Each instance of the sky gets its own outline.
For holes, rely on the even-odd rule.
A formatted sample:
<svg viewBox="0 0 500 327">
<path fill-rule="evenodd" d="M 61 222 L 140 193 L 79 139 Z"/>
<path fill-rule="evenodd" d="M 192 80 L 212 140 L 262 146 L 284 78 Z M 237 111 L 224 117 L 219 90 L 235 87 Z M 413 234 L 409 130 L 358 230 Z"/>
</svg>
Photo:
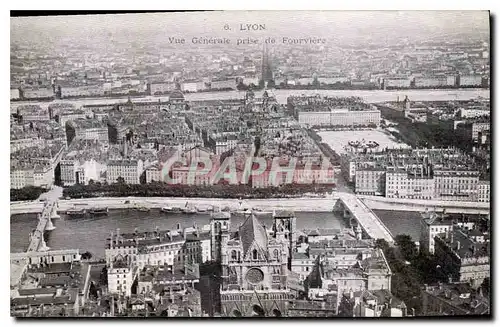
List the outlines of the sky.
<svg viewBox="0 0 500 327">
<path fill-rule="evenodd" d="M 212 36 L 216 37 L 231 36 L 288 36 L 327 37 L 331 39 L 345 39 L 361 37 L 366 38 L 381 39 L 393 37 L 426 38 L 438 35 L 461 32 L 472 34 L 479 31 L 489 33 L 489 13 L 485 11 L 257 11 L 214 11 L 212 12 L 192 12 L 131 14 L 31 17 L 11 17 L 11 37 L 14 41 L 35 35 L 62 35 L 78 37 L 82 35 L 105 36 L 114 33 L 125 36 L 143 34 L 149 37 L 178 36 Z M 267 30 L 256 32 L 240 31 L 240 24 L 265 24 Z M 223 29 L 226 24 L 230 27 L 230 31 Z"/>
</svg>

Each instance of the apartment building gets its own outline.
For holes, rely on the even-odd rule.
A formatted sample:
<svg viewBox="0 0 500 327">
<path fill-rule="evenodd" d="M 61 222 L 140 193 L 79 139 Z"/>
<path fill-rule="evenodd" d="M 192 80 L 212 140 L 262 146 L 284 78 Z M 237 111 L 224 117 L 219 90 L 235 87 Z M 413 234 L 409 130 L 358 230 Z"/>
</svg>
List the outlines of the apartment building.
<svg viewBox="0 0 500 327">
<path fill-rule="evenodd" d="M 78 97 L 100 96 L 104 96 L 104 88 L 102 84 L 88 84 L 90 85 L 68 86 L 61 86 L 61 98 Z"/>
<path fill-rule="evenodd" d="M 107 123 L 103 122 L 96 119 L 79 119 L 68 122 L 66 125 L 66 132 L 68 140 L 69 145 L 74 139 L 78 140 L 82 140 L 97 141 L 103 143 L 109 143 L 108 128 Z"/>
<path fill-rule="evenodd" d="M 489 234 L 481 232 L 477 229 L 456 228 L 446 234 L 438 234 L 435 238 L 435 255 L 440 263 L 443 271 L 453 282 L 468 283 L 475 289 L 481 286 L 485 278 L 490 278 L 490 251 Z"/>
<path fill-rule="evenodd" d="M 483 296 L 482 292 L 473 289 L 466 283 L 440 283 L 437 285 L 426 285 L 422 293 L 422 316 L 434 316 L 473 315 L 484 315 L 490 313 L 490 301 L 487 297 Z"/>
<path fill-rule="evenodd" d="M 311 126 L 361 126 L 374 125 L 379 126 L 381 118 L 379 110 L 360 110 L 336 109 L 336 110 L 317 112 L 299 112 L 298 117 L 299 125 L 304 126 L 308 125 Z"/>
<path fill-rule="evenodd" d="M 472 137 L 473 141 L 477 141 L 479 137 L 479 133 L 485 132 L 486 131 L 490 131 L 490 122 L 473 122 L 472 125 Z"/>
<path fill-rule="evenodd" d="M 119 160 L 109 160 L 107 164 L 106 180 L 108 184 L 112 184 L 117 182 L 121 176 L 126 184 L 140 184 L 140 177 L 143 171 L 143 160 L 125 159 Z"/>
<path fill-rule="evenodd" d="M 488 180 L 479 180 L 478 185 L 478 199 L 477 197 L 478 202 L 490 202 L 491 195 L 490 192 L 490 181 Z"/>
<path fill-rule="evenodd" d="M 148 86 L 149 94 L 152 95 L 168 94 L 176 89 L 176 83 L 174 82 L 151 82 Z"/>
<path fill-rule="evenodd" d="M 52 87 L 48 87 L 44 88 L 44 87 L 39 88 L 33 87 L 35 88 L 23 88 L 22 91 L 22 97 L 27 100 L 32 99 L 49 99 L 54 97 L 54 91 Z"/>
<path fill-rule="evenodd" d="M 448 233 L 455 228 L 465 228 L 472 229 L 476 226 L 472 215 L 471 217 L 461 214 L 456 214 L 446 213 L 446 211 L 439 213 L 437 212 L 427 211 L 423 213 L 420 223 L 420 235 L 419 242 L 421 249 L 424 249 L 431 254 L 435 254 L 435 237 L 440 234 L 444 233 Z"/>
<path fill-rule="evenodd" d="M 418 199 L 432 199 L 435 194 L 435 180 L 428 173 L 424 173 L 423 169 L 420 170 L 420 173 L 403 169 L 396 169 L 394 170 L 388 170 L 385 177 L 385 196 L 389 198 Z"/>
<path fill-rule="evenodd" d="M 480 172 L 476 170 L 464 168 L 452 168 L 448 169 L 444 169 L 434 170 L 435 191 L 434 200 L 453 201 L 477 201 L 478 197 L 478 189 Z"/>
<path fill-rule="evenodd" d="M 443 87 L 451 87 L 455 86 L 456 82 L 456 77 L 454 76 L 438 76 L 434 77 L 415 77 L 414 82 L 415 87 L 418 88 L 422 88 Z"/>
<path fill-rule="evenodd" d="M 358 167 L 355 172 L 355 190 L 356 194 L 367 195 L 385 195 L 386 189 L 386 169 L 381 167 Z"/>
<path fill-rule="evenodd" d="M 149 265 L 167 267 L 171 270 L 191 264 L 199 264 L 211 260 L 210 235 L 206 232 L 197 230 L 193 228 L 181 230 L 178 223 L 178 229 L 169 231 L 161 231 L 157 229 L 151 232 L 140 232 L 136 230 L 132 233 L 120 233 L 119 229 L 107 239 L 107 244 L 105 252 L 106 262 L 110 264 L 120 257 L 132 266 L 141 269 Z"/>
</svg>

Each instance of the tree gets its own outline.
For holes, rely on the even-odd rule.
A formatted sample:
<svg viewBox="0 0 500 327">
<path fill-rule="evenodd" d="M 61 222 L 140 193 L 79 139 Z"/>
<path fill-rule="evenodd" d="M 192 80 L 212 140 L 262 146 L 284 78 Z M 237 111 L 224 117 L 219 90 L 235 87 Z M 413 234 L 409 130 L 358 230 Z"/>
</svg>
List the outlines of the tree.
<svg viewBox="0 0 500 327">
<path fill-rule="evenodd" d="M 481 286 L 483 290 L 484 291 L 489 294 L 490 294 L 491 289 L 490 278 L 488 277 L 486 277 L 481 285 Z"/>
<path fill-rule="evenodd" d="M 383 239 L 377 239 L 375 242 L 375 243 L 376 248 L 383 249 L 381 250 L 385 253 L 389 248 L 389 245 L 387 241 Z"/>
<path fill-rule="evenodd" d="M 103 267 L 103 268 L 100 275 L 100 281 L 102 285 L 107 285 L 108 283 L 107 271 L 107 267 Z"/>
<path fill-rule="evenodd" d="M 120 184 L 125 184 L 125 179 L 123 177 L 119 176 L 117 179 L 117 183 Z"/>
<path fill-rule="evenodd" d="M 415 242 L 414 243 L 410 235 L 398 235 L 395 237 L 395 241 L 399 248 L 404 258 L 409 261 L 413 260 L 417 256 L 418 252 Z"/>
<path fill-rule="evenodd" d="M 84 260 L 90 260 L 92 258 L 92 254 L 89 252 L 87 251 L 85 252 L 81 255 L 81 258 Z"/>
</svg>

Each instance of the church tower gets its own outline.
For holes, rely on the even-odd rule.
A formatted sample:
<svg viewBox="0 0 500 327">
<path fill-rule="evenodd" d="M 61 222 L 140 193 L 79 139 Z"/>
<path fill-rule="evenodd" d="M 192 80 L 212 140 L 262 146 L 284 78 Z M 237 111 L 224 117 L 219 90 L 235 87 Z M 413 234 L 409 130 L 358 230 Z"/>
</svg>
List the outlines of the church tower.
<svg viewBox="0 0 500 327">
<path fill-rule="evenodd" d="M 410 112 L 410 108 L 411 108 L 410 104 L 410 100 L 409 100 L 408 96 L 405 96 L 404 103 L 403 101 L 404 109 L 403 107 L 404 112 L 404 116 L 407 117 Z"/>
<path fill-rule="evenodd" d="M 296 218 L 293 212 L 287 211 L 273 211 L 273 235 L 277 242 L 284 243 L 288 249 L 288 269 L 291 270 L 291 263 L 293 252 L 295 252 L 297 240 L 296 225 Z"/>
<path fill-rule="evenodd" d="M 271 66 L 269 62 L 268 53 L 267 43 L 264 43 L 263 50 L 262 61 L 261 74 L 261 81 L 263 81 L 265 86 L 268 81 L 273 79 L 273 74 Z"/>
<path fill-rule="evenodd" d="M 226 212 L 217 212 L 213 213 L 210 221 L 211 233 L 211 242 L 212 260 L 219 262 L 223 262 L 223 253 L 222 249 L 229 239 L 230 235 L 230 214 Z"/>
</svg>

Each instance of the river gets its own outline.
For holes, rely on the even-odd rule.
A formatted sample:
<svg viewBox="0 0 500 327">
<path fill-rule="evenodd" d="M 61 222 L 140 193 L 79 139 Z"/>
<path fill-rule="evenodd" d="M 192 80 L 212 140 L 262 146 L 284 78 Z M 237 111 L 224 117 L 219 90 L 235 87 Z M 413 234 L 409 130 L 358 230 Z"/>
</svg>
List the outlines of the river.
<svg viewBox="0 0 500 327">
<path fill-rule="evenodd" d="M 148 213 L 123 210 L 112 210 L 107 217 L 75 219 L 62 215 L 62 219 L 52 220 L 57 228 L 49 233 L 47 244 L 52 250 L 60 249 L 77 248 L 82 251 L 90 251 L 96 258 L 103 258 L 105 241 L 111 232 L 119 228 L 121 232 L 133 232 L 136 227 L 139 231 L 152 230 L 157 227 L 163 230 L 176 228 L 176 223 L 181 223 L 182 227 L 192 227 L 195 223 L 200 227 L 209 223 L 210 216 L 201 214 L 188 215 L 171 213 L 167 214 L 161 213 L 157 210 L 152 210 Z M 394 236 L 401 234 L 409 234 L 415 242 L 419 240 L 420 224 L 420 213 L 416 212 L 385 210 L 373 210 L 389 229 Z M 37 223 L 35 214 L 23 214 L 11 216 L 11 252 L 18 252 L 25 251 L 28 244 L 28 233 L 35 228 Z M 297 229 L 330 228 L 340 229 L 346 226 L 342 218 L 330 212 L 295 212 L 297 219 Z M 231 219 L 232 229 L 237 228 L 244 220 L 243 215 L 233 215 Z M 272 226 L 272 217 L 264 215 L 258 219 L 268 227 Z"/>
<path fill-rule="evenodd" d="M 56 229 L 48 233 L 47 245 L 52 249 L 60 249 L 77 248 L 82 251 L 90 251 L 95 257 L 103 258 L 106 238 L 118 228 L 123 232 L 133 232 L 136 227 L 140 231 L 152 230 L 157 226 L 160 230 L 175 229 L 178 222 L 183 227 L 191 227 L 195 224 L 200 227 L 209 223 L 210 215 L 206 214 L 196 214 L 190 215 L 170 213 L 166 214 L 153 209 L 149 213 L 123 210 L 111 210 L 108 216 L 92 218 L 69 218 L 65 215 L 61 215 L 62 219 L 53 220 Z M 18 252 L 25 251 L 28 244 L 28 233 L 36 227 L 36 214 L 23 214 L 11 216 L 11 252 Z M 343 219 L 330 212 L 296 212 L 298 229 L 329 228 L 342 229 L 345 225 Z M 233 229 L 237 228 L 244 220 L 243 215 L 232 215 L 231 222 Z M 269 228 L 272 224 L 272 214 L 259 216 L 259 220 Z"/>
<path fill-rule="evenodd" d="M 438 90 L 419 90 L 413 89 L 411 90 L 271 90 L 279 103 L 286 104 L 287 98 L 292 95 L 310 95 L 319 94 L 323 96 L 327 96 L 346 97 L 355 96 L 363 98 L 366 102 L 373 103 L 392 101 L 396 101 L 398 97 L 403 100 L 406 95 L 412 101 L 438 101 L 461 100 L 467 100 L 479 97 L 490 99 L 490 90 L 486 89 L 460 89 Z M 29 101 L 11 102 L 11 112 L 15 112 L 17 106 L 25 104 L 37 104 L 46 109 L 50 103 L 73 103 L 77 108 L 83 105 L 96 104 L 113 104 L 128 101 L 126 96 L 121 98 L 103 98 L 71 99 L 55 100 L 51 102 Z M 245 91 L 228 91 L 224 92 L 212 92 L 190 93 L 185 94 L 185 99 L 189 101 L 223 99 L 243 99 L 245 95 Z M 168 96 L 149 96 L 140 98 L 133 98 L 133 101 L 149 101 L 168 100 Z M 256 97 L 262 97 L 263 90 L 255 92 Z"/>
</svg>

